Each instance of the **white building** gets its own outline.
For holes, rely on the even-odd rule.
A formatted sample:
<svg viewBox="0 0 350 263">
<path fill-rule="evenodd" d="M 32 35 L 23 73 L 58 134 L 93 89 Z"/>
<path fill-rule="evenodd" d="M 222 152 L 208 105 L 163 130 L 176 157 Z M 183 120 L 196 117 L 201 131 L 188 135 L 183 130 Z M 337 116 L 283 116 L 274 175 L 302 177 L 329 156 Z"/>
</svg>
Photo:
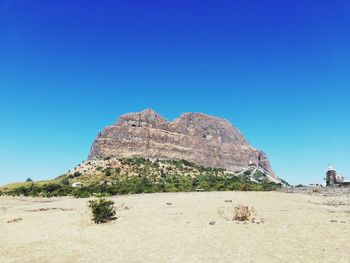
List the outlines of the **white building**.
<svg viewBox="0 0 350 263">
<path fill-rule="evenodd" d="M 72 185 L 72 187 L 76 188 L 77 187 L 82 187 L 83 185 L 83 183 L 79 182 L 74 182 Z"/>
</svg>

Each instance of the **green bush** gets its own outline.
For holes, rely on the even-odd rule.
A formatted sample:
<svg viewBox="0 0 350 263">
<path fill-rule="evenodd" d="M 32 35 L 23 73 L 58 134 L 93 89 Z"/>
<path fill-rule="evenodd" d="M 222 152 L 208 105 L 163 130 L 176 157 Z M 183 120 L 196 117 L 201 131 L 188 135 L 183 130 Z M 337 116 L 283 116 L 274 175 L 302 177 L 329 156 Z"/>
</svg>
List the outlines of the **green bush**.
<svg viewBox="0 0 350 263">
<path fill-rule="evenodd" d="M 74 177 L 78 177 L 82 175 L 82 173 L 77 171 L 77 173 L 76 171 L 73 175 Z"/>
<path fill-rule="evenodd" d="M 112 175 L 111 168 L 109 168 L 105 169 L 105 173 L 104 171 L 105 175 L 106 177 L 107 175 L 107 177 Z"/>
<path fill-rule="evenodd" d="M 63 177 L 65 178 L 62 178 L 60 182 L 64 185 L 69 185 L 69 181 L 67 177 Z"/>
<path fill-rule="evenodd" d="M 86 191 L 80 190 L 74 192 L 74 197 L 79 198 L 88 198 L 90 197 L 90 193 Z"/>
<path fill-rule="evenodd" d="M 116 213 L 113 201 L 102 198 L 103 199 L 91 200 L 88 202 L 89 206 L 92 210 L 93 217 L 92 219 L 96 224 L 105 223 L 113 219 Z"/>
<path fill-rule="evenodd" d="M 108 193 L 102 192 L 104 193 L 99 193 L 95 194 L 95 197 L 101 198 L 104 197 L 108 197 L 111 195 Z"/>
<path fill-rule="evenodd" d="M 200 188 L 201 188 L 205 190 L 205 191 L 209 191 L 210 190 L 210 186 L 208 182 L 204 181 L 202 183 L 201 181 Z"/>
</svg>

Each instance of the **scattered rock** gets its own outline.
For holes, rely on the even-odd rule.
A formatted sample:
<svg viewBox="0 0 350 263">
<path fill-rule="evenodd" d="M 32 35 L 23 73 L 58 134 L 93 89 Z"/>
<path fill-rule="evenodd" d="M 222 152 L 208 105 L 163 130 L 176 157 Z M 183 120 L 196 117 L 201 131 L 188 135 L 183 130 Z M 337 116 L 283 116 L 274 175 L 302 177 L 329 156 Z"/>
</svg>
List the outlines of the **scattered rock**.
<svg viewBox="0 0 350 263">
<path fill-rule="evenodd" d="M 172 205 L 172 203 L 168 202 L 169 203 L 165 203 L 168 205 Z"/>
<path fill-rule="evenodd" d="M 8 220 L 7 223 L 16 223 L 23 220 L 21 219 L 23 218 L 18 217 L 20 218 L 11 219 L 13 220 Z"/>
<path fill-rule="evenodd" d="M 215 225 L 216 222 L 215 221 L 211 221 L 210 223 L 209 221 L 209 225 Z"/>
<path fill-rule="evenodd" d="M 330 222 L 334 222 L 332 223 L 339 222 L 336 220 L 330 220 Z"/>
<path fill-rule="evenodd" d="M 231 202 L 232 204 L 232 200 L 226 200 L 223 202 Z"/>
<path fill-rule="evenodd" d="M 25 212 L 37 212 L 50 211 L 54 210 L 65 211 L 73 211 L 74 209 L 58 208 L 38 208 L 40 209 L 25 210 Z"/>
</svg>

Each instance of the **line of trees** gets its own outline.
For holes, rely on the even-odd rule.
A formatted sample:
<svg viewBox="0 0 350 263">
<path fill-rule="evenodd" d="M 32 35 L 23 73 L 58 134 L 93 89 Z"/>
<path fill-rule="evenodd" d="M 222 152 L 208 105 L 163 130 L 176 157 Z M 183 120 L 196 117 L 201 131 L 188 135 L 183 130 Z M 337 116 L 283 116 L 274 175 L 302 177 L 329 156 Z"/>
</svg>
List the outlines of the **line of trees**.
<svg viewBox="0 0 350 263">
<path fill-rule="evenodd" d="M 121 180 L 111 184 L 106 181 L 98 182 L 93 182 L 88 185 L 77 188 L 70 186 L 67 179 L 63 179 L 59 182 L 46 183 L 41 185 L 32 182 L 28 185 L 24 185 L 3 193 L 9 195 L 40 196 L 47 197 L 73 195 L 78 198 L 91 196 L 97 194 L 104 196 L 122 194 L 152 193 L 159 192 L 189 192 L 199 188 L 205 191 L 268 191 L 275 190 L 280 185 L 270 182 L 265 182 L 260 184 L 248 181 L 235 176 L 225 177 L 210 175 L 202 175 L 192 179 L 190 176 L 174 175 L 170 176 L 164 175 L 161 178 L 133 177 Z"/>
</svg>

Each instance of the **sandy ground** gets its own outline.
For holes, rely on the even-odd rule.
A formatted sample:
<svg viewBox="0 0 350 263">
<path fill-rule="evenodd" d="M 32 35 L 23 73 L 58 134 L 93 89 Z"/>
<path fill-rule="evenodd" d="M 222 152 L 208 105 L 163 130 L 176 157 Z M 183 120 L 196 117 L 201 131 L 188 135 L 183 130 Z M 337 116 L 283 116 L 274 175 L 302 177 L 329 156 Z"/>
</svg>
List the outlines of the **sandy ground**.
<svg viewBox="0 0 350 263">
<path fill-rule="evenodd" d="M 170 193 L 131 195 L 112 197 L 117 205 L 126 204 L 130 210 L 121 210 L 117 211 L 118 219 L 106 224 L 97 225 L 91 222 L 91 217 L 87 204 L 87 199 L 61 198 L 45 199 L 41 198 L 7 197 L 0 197 L 0 262 L 158 262 L 350 262 L 350 198 L 345 196 L 336 197 L 270 192 L 212 192 L 208 193 Z M 226 219 L 217 212 L 218 208 L 226 211 L 226 216 L 230 216 L 234 206 L 240 204 L 246 204 L 254 207 L 257 212 L 256 222 L 245 224 Z M 17 218 L 23 219 L 16 222 L 9 221 Z M 214 221 L 214 226 L 208 223 Z M 224 200 L 233 200 L 231 203 Z"/>
</svg>

